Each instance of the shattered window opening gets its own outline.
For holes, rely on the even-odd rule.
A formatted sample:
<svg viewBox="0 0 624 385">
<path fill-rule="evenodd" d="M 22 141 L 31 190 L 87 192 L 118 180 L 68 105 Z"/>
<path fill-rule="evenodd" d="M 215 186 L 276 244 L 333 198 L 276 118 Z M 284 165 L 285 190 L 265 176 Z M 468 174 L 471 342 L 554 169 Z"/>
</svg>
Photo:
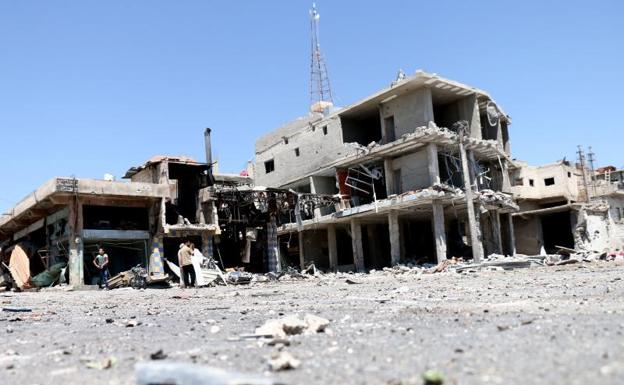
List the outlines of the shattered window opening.
<svg viewBox="0 0 624 385">
<path fill-rule="evenodd" d="M 554 177 L 550 177 L 552 178 L 545 178 L 544 181 L 545 186 L 551 186 L 555 184 L 555 180 Z"/>
<path fill-rule="evenodd" d="M 273 159 L 269 160 L 264 162 L 265 168 L 265 173 L 267 174 L 272 172 L 275 170 L 275 166 L 274 161 Z"/>
</svg>

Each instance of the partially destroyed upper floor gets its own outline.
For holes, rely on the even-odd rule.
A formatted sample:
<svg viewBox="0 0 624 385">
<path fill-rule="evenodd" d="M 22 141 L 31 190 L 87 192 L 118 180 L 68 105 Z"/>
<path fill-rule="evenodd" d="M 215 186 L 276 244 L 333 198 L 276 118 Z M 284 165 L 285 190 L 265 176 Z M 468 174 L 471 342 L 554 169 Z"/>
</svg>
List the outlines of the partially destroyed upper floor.
<svg viewBox="0 0 624 385">
<path fill-rule="evenodd" d="M 510 155 L 509 127 L 510 119 L 486 92 L 435 75 L 419 71 L 414 75 L 398 82 L 387 88 L 345 108 L 335 110 L 325 115 L 317 113 L 291 122 L 259 138 L 256 142 L 256 182 L 261 185 L 279 187 L 287 185 L 301 176 L 319 170 L 340 159 L 358 154 L 362 149 L 402 142 L 407 138 L 426 144 L 427 139 L 435 142 L 436 138 L 416 138 L 412 135 L 421 128 L 431 126 L 452 129 L 455 123 L 462 120 L 468 123 L 468 134 L 471 139 L 493 144 L 500 149 L 498 156 L 505 158 Z"/>
</svg>

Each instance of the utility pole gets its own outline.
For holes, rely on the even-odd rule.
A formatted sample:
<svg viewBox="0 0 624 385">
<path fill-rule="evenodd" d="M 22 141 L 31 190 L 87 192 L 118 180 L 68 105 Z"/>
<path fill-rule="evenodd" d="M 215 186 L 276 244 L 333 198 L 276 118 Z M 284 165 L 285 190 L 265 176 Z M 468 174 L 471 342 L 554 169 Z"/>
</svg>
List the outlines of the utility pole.
<svg viewBox="0 0 624 385">
<path fill-rule="evenodd" d="M 469 124 L 465 121 L 460 121 L 454 124 L 457 129 L 459 140 L 459 149 L 462 166 L 462 171 L 465 190 L 465 194 L 470 231 L 473 257 L 473 261 L 476 263 L 481 263 L 484 256 L 483 246 L 479 237 L 478 224 L 476 220 L 473 197 L 472 183 L 471 183 L 467 156 L 464 146 L 464 136 L 466 132 Z"/>
<path fill-rule="evenodd" d="M 590 166 L 590 170 L 591 174 L 590 177 L 594 196 L 598 195 L 597 194 L 596 183 L 595 170 L 594 166 L 595 154 L 592 150 L 592 146 L 589 146 L 589 151 L 588 155 Z"/>
<path fill-rule="evenodd" d="M 586 173 L 585 156 L 583 151 L 581 145 L 578 145 L 578 149 L 577 153 L 579 157 L 579 163 L 581 167 L 583 181 L 586 194 L 586 201 L 589 202 L 590 200 L 590 195 L 588 185 L 587 177 Z"/>
</svg>

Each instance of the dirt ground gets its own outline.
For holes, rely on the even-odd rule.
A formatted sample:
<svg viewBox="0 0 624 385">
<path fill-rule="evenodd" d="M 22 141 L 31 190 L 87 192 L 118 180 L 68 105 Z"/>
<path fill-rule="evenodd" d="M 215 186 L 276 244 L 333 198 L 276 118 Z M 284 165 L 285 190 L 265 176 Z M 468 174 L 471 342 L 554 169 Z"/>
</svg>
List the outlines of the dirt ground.
<svg viewBox="0 0 624 385">
<path fill-rule="evenodd" d="M 162 348 L 167 360 L 205 365 L 276 379 L 285 384 L 421 384 L 420 376 L 427 368 L 444 372 L 447 384 L 624 384 L 624 266 L 611 262 L 597 263 L 461 274 L 449 273 L 426 275 L 381 273 L 350 276 L 360 284 L 347 284 L 345 275 L 333 275 L 292 282 L 257 283 L 252 285 L 183 290 L 165 289 L 94 291 L 72 291 L 50 290 L 33 293 L 1 293 L 2 307 L 27 307 L 33 310 L 27 313 L 0 312 L 0 331 L 4 336 L 0 353 L 0 384 L 135 384 L 134 366 Z M 251 333 L 267 320 L 285 315 L 310 313 L 329 319 L 331 323 L 326 333 L 290 337 L 290 345 L 282 348 L 303 362 L 298 369 L 273 373 L 267 370 L 267 359 L 279 349 L 260 340 L 238 338 L 242 334 Z M 89 368 L 90 363 L 104 362 L 113 356 L 117 363 L 108 369 Z"/>
</svg>

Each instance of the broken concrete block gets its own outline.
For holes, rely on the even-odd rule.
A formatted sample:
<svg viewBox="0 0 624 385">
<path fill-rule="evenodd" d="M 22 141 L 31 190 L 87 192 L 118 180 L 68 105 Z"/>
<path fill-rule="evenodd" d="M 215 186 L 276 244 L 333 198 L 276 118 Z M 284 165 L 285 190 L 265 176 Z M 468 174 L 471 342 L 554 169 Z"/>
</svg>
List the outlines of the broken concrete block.
<svg viewBox="0 0 624 385">
<path fill-rule="evenodd" d="M 309 314 L 304 315 L 304 320 L 307 325 L 307 332 L 312 333 L 322 332 L 329 326 L 330 322 L 329 320 L 315 315 Z"/>
<path fill-rule="evenodd" d="M 268 363 L 271 371 L 279 371 L 292 369 L 296 369 L 301 365 L 301 361 L 297 359 L 289 353 L 283 351 L 277 353 L 272 356 Z"/>
<path fill-rule="evenodd" d="M 303 320 L 296 315 L 292 315 L 277 319 L 266 321 L 265 324 L 255 330 L 255 335 L 262 336 L 270 336 L 275 338 L 280 337 L 285 337 L 291 335 L 296 335 L 304 333 L 315 333 L 324 331 L 329 324 L 329 320 L 310 314 L 306 314 Z"/>
</svg>

